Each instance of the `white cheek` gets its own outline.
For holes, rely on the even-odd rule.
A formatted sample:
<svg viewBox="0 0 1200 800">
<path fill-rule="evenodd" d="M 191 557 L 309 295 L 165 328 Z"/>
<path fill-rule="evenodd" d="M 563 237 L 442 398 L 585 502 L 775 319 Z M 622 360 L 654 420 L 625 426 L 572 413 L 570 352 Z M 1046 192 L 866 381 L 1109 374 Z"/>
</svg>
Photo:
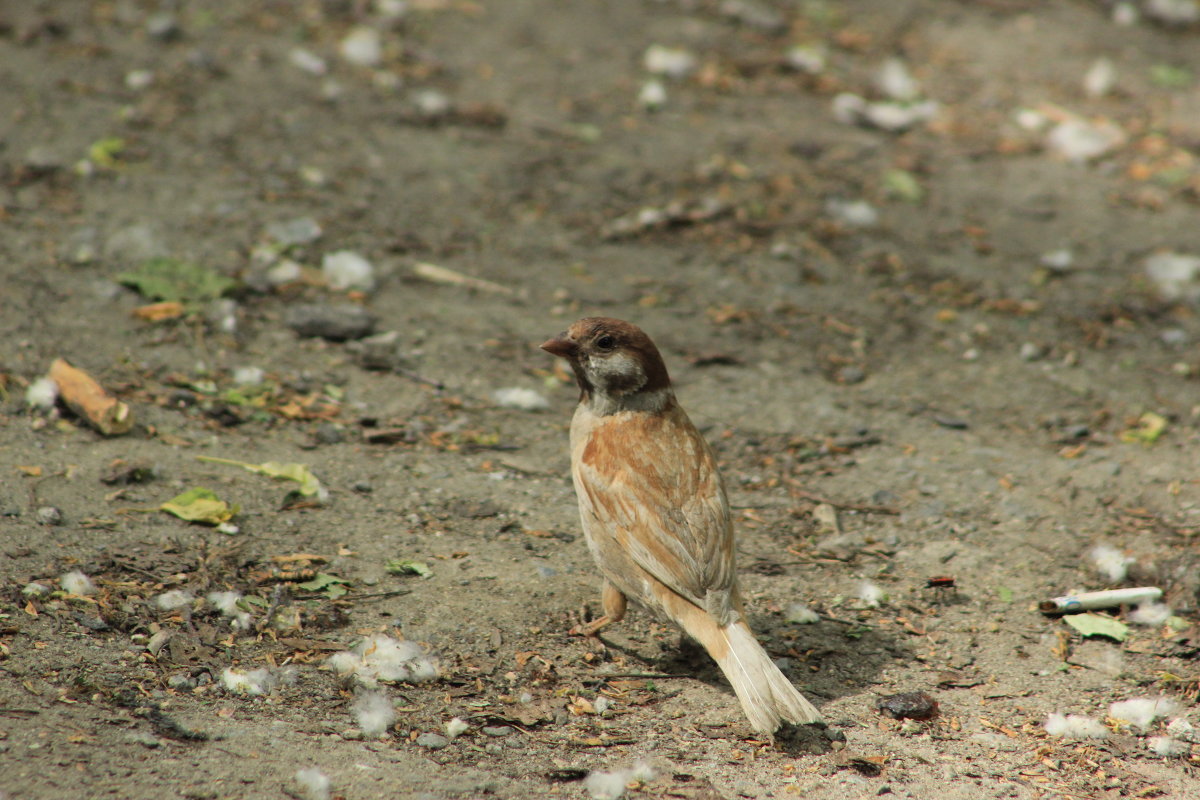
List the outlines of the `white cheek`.
<svg viewBox="0 0 1200 800">
<path fill-rule="evenodd" d="M 592 378 L 593 383 L 598 387 L 607 387 L 614 383 L 633 389 L 638 388 L 645 383 L 646 378 L 641 365 L 637 360 L 624 353 L 617 353 L 605 358 L 590 357 L 588 361 L 588 371 Z"/>
</svg>

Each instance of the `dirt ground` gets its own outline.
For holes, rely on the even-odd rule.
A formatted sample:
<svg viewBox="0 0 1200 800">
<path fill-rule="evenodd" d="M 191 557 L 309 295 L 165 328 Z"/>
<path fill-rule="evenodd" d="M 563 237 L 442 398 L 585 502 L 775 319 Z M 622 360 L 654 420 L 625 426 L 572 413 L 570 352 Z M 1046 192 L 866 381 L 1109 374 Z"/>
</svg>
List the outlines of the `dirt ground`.
<svg viewBox="0 0 1200 800">
<path fill-rule="evenodd" d="M 188 2 L 29 0 L 0 7 L 0 798 L 579 797 L 603 794 L 587 772 L 629 769 L 629 798 L 1200 797 L 1200 753 L 1184 726 L 1200 690 L 1200 510 L 1197 282 L 1150 276 L 1145 265 L 1161 253 L 1200 254 L 1200 26 L 1154 18 L 1165 3 L 885 0 L 410 1 Z M 714 664 L 640 609 L 595 642 L 566 634 L 598 606 L 598 580 L 579 531 L 565 441 L 576 390 L 538 344 L 580 316 L 602 314 L 640 323 L 664 350 L 681 402 L 716 447 L 737 515 L 740 578 L 757 633 L 830 724 L 772 744 L 753 734 Z M 396 720 L 379 738 L 361 731 L 351 688 L 324 663 L 331 654 L 379 633 L 416 642 L 439 659 L 437 680 L 381 685 Z M 1131 609 L 1098 612 L 1129 624 L 1124 641 L 1082 635 L 1036 605 L 1070 590 L 1160 586 L 1175 617 L 1134 624 Z M 65 407 L 27 409 L 27 391 L 59 356 L 87 371 L 133 410 L 130 433 L 104 437 Z M 157 509 L 198 486 L 239 507 L 228 533 Z M 288 495 L 289 483 L 200 457 L 307 465 L 329 497 Z M 149 262 L 231 278 L 177 292 L 128 277 Z M 1141 728 L 1106 718 L 1114 701 L 1167 696 L 1179 709 Z M 925 692 L 939 704 L 932 720 L 890 719 L 876 702 L 896 692 Z M 1055 711 L 1104 722 L 1106 738 L 1071 742 L 1042 726 Z M 373 267 L 371 282 L 346 285 L 322 266 L 337 251 L 357 252 Z M 229 668 L 267 678 L 261 695 L 239 693 L 222 677 Z M 1110 545 L 1118 574 L 1102 575 L 1089 553 Z M 241 592 L 240 605 L 221 613 L 207 596 Z M 65 591 L 60 577 L 78 569 L 94 584 Z M 319 769 L 329 789 L 295 780 L 300 769 Z M 819 622 L 797 624 L 797 603 L 817 611 Z M 1073 161 L 1062 148 L 1100 142 Z"/>
</svg>

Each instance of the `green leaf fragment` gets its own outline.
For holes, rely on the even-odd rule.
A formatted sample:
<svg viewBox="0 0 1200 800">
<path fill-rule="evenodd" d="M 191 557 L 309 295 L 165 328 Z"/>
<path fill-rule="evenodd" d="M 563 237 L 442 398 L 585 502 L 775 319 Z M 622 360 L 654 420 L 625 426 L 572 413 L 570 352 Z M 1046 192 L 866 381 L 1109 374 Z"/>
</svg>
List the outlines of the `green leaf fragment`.
<svg viewBox="0 0 1200 800">
<path fill-rule="evenodd" d="M 323 593 L 330 599 L 336 599 L 348 593 L 349 581 L 327 573 L 318 573 L 312 580 L 296 584 L 298 588 L 306 591 Z"/>
<path fill-rule="evenodd" d="M 1001 602 L 1008 603 L 1013 602 L 1014 594 L 1012 590 L 1006 587 L 999 587 L 996 591 Z"/>
<path fill-rule="evenodd" d="M 199 461 L 240 467 L 248 471 L 267 476 L 279 480 L 295 481 L 300 486 L 294 491 L 302 496 L 323 499 L 324 491 L 319 479 L 312 473 L 306 465 L 299 463 L 267 462 L 257 464 L 210 456 L 196 456 Z"/>
<path fill-rule="evenodd" d="M 1118 620 L 1098 614 L 1084 613 L 1085 614 L 1070 615 L 1063 617 L 1064 621 L 1084 637 L 1098 636 L 1112 639 L 1119 642 L 1124 641 L 1128 635 L 1128 626 Z"/>
<path fill-rule="evenodd" d="M 159 509 L 187 521 L 213 525 L 217 525 L 228 521 L 240 510 L 240 506 L 230 506 L 209 489 L 197 487 L 189 490 L 162 504 Z"/>
<path fill-rule="evenodd" d="M 112 169 L 117 166 L 119 157 L 126 147 L 126 141 L 119 137 L 107 137 L 96 141 L 89 146 L 88 159 L 98 167 L 105 169 Z"/>
<path fill-rule="evenodd" d="M 423 562 L 410 559 L 391 559 L 386 563 L 385 568 L 388 573 L 393 574 L 414 574 L 423 577 L 432 577 L 432 570 Z"/>
<path fill-rule="evenodd" d="M 237 286 L 237 282 L 213 270 L 174 258 L 161 257 L 147 260 L 135 269 L 118 274 L 116 280 L 124 285 L 130 286 L 149 299 L 162 301 L 193 302 L 213 300 L 227 293 Z"/>
<path fill-rule="evenodd" d="M 892 197 L 911 202 L 919 202 L 924 196 L 924 190 L 916 177 L 910 172 L 900 169 L 890 169 L 883 175 L 883 186 L 887 194 Z"/>
</svg>

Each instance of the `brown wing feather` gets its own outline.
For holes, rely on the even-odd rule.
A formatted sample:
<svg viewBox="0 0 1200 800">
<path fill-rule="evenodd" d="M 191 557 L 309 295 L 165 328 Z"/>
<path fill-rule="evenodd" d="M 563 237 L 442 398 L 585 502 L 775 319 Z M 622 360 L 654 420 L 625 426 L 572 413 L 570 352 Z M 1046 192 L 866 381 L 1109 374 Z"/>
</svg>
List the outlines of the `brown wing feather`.
<svg viewBox="0 0 1200 800">
<path fill-rule="evenodd" d="M 713 452 L 678 405 L 661 414 L 617 414 L 602 419 L 591 429 L 573 464 L 584 526 L 600 561 L 627 556 L 638 567 L 694 604 L 708 608 L 716 598 L 720 612 L 728 607 L 728 594 L 734 583 L 732 526 Z"/>
</svg>

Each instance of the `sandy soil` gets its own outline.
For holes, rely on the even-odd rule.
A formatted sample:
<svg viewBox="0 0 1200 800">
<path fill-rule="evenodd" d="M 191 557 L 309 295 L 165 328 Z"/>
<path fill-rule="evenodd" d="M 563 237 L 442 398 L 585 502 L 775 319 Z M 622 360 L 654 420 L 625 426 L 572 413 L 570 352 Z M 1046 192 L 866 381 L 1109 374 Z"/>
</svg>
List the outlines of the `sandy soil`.
<svg viewBox="0 0 1200 800">
<path fill-rule="evenodd" d="M 1123 25 L 1109 2 L 659 1 L 608 3 L 318 0 L 232 3 L 57 0 L 0 7 L 0 230 L 0 797 L 320 797 L 294 774 L 319 769 L 337 797 L 588 797 L 587 772 L 652 767 L 630 778 L 629 797 L 983 798 L 1197 797 L 1200 750 L 1180 731 L 1197 695 L 1200 509 L 1197 286 L 1184 259 L 1176 285 L 1147 276 L 1156 254 L 1200 254 L 1200 48 L 1196 25 L 1171 26 L 1144 15 Z M 641 610 L 596 643 L 566 633 L 598 606 L 598 581 L 578 529 L 565 441 L 576 391 L 537 343 L 589 313 L 635 320 L 660 343 L 682 402 L 716 447 L 738 516 L 740 577 L 759 636 L 830 724 L 774 744 L 753 735 L 716 667 Z M 415 642 L 438 659 L 438 679 L 379 687 L 397 717 L 381 737 L 364 734 L 354 712 L 356 692 L 324 665 L 329 656 L 379 633 Z M 86 370 L 134 410 L 134 430 L 106 438 L 64 408 L 27 410 L 26 391 L 59 356 Z M 1160 586 L 1175 617 L 1135 625 L 1130 608 L 1103 613 L 1129 625 L 1124 641 L 1083 636 L 1036 605 L 1068 590 Z M 156 320 L 133 314 L 165 294 L 118 277 L 150 263 L 198 266 L 231 282 L 188 290 Z M 238 507 L 231 534 L 156 510 L 196 486 Z M 329 498 L 287 497 L 290 483 L 197 457 L 307 464 Z M 848 104 L 888 100 L 876 77 L 889 58 L 902 60 L 889 91 L 916 98 L 867 108 L 877 121 L 929 111 L 901 131 L 846 117 Z M 340 287 L 321 270 L 324 257 L 351 250 L 372 264 L 374 286 Z M 930 720 L 893 720 L 875 706 L 896 692 L 927 692 L 940 708 Z M 1176 707 L 1142 728 L 1106 718 L 1114 701 L 1165 697 Z M 363 342 L 299 335 L 331 306 L 345 323 L 394 337 Z M 1069 742 L 1042 727 L 1053 712 L 1086 715 L 1105 725 L 1105 738 Z M 228 668 L 269 677 L 261 695 L 234 692 L 221 677 Z M 644 59 L 653 44 L 684 50 L 663 55 L 685 74 L 654 78 Z M 1088 556 L 1098 544 L 1115 548 L 1118 574 L 1106 577 Z M 93 581 L 92 594 L 64 593 L 59 578 L 77 569 Z M 531 407 L 510 407 L 494 393 L 512 387 L 535 393 Z M 219 590 L 243 594 L 231 617 L 205 598 Z M 488 283 L 430 281 L 419 263 Z M 1059 148 L 1096 141 L 1101 152 L 1073 163 Z M 396 559 L 423 563 L 429 576 L 388 571 Z M 155 600 L 173 589 L 194 598 L 172 609 Z M 817 611 L 819 622 L 794 623 L 797 603 Z M 457 717 L 467 730 L 450 742 L 444 725 Z M 865 581 L 883 592 L 875 605 L 861 599 Z"/>
</svg>

